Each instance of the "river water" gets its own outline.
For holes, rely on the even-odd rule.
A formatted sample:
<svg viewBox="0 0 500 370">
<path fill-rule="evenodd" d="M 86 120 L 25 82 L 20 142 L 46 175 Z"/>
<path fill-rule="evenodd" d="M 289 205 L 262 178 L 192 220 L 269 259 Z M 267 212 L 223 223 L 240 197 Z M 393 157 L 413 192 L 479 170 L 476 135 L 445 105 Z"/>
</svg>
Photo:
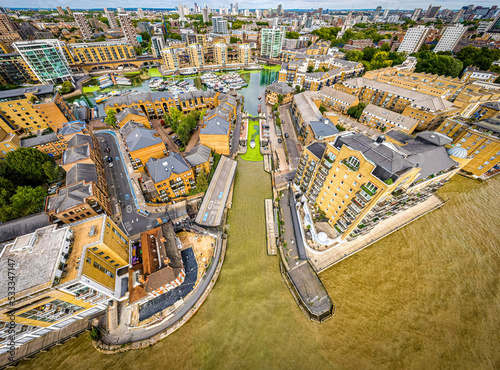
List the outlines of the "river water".
<svg viewBox="0 0 500 370">
<path fill-rule="evenodd" d="M 196 315 L 175 333 L 148 349 L 109 356 L 96 352 L 85 334 L 23 363 L 21 369 L 121 369 L 166 367 L 180 369 L 255 369 L 408 368 L 500 368 L 500 356 L 498 348 L 500 341 L 500 245 L 498 231 L 500 227 L 500 177 L 483 183 L 456 176 L 439 192 L 447 201 L 444 207 L 426 216 L 324 272 L 320 275 L 336 307 L 336 315 L 324 324 L 309 322 L 299 309 L 279 274 L 278 257 L 266 255 L 264 199 L 272 196 L 269 174 L 263 172 L 263 162 L 249 162 L 239 159 L 234 189 L 233 206 L 228 215 L 228 245 L 226 258 L 218 282 Z"/>
</svg>

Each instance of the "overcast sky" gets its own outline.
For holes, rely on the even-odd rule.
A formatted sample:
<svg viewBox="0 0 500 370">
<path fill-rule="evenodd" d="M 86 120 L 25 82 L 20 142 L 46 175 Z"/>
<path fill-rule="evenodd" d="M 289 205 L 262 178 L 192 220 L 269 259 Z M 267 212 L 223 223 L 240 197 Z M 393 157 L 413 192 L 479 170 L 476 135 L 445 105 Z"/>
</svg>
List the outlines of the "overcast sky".
<svg viewBox="0 0 500 370">
<path fill-rule="evenodd" d="M 178 2 L 172 2 L 161 0 L 150 0 L 146 1 L 128 0 L 83 1 L 79 0 L 69 0 L 65 1 L 53 0 L 34 1 L 26 0 L 3 0 L 1 6 L 7 7 L 19 7 L 46 8 L 59 6 L 80 9 L 97 8 L 105 6 L 111 8 L 121 7 L 128 8 L 142 7 L 143 8 L 173 8 L 179 4 Z M 281 2 L 285 9 L 308 9 L 321 7 L 324 9 L 372 9 L 379 5 L 386 9 L 402 9 L 427 8 L 431 3 L 416 0 L 394 1 L 381 1 L 375 2 L 367 0 L 350 0 L 339 2 L 311 0 L 289 0 Z M 266 0 L 247 0 L 239 2 L 239 9 L 251 9 L 269 7 L 276 8 L 279 2 Z M 448 0 L 433 3 L 435 5 L 441 5 L 442 8 L 457 9 L 469 4 L 463 2 L 452 0 Z M 232 1 L 223 0 L 219 1 L 206 1 L 207 4 L 213 8 L 218 8 L 224 5 L 228 7 Z M 495 1 L 476 1 L 473 4 L 488 7 L 495 5 Z M 192 9 L 194 2 L 181 2 Z M 205 2 L 203 0 L 196 4 L 202 7 Z"/>
</svg>

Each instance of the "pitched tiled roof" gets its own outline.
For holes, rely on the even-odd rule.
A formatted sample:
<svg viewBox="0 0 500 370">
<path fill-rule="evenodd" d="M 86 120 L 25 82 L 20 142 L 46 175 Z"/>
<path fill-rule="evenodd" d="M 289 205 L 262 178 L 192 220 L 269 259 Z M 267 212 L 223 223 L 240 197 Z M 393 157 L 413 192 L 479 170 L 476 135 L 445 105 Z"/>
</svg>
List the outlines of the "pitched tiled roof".
<svg viewBox="0 0 500 370">
<path fill-rule="evenodd" d="M 168 156 L 159 159 L 151 158 L 146 162 L 146 167 L 154 183 L 158 183 L 167 179 L 173 174 L 181 174 L 191 169 L 183 157 L 179 153 L 175 152 L 170 152 Z"/>
<path fill-rule="evenodd" d="M 54 211 L 58 213 L 65 210 L 79 205 L 80 204 L 84 203 L 86 198 L 92 195 L 92 185 L 88 183 L 79 182 L 59 189 L 57 193 L 47 198 L 47 205 L 46 210 L 47 212 Z"/>
<path fill-rule="evenodd" d="M 211 149 L 203 145 L 196 145 L 185 157 L 185 159 L 190 166 L 194 167 L 206 162 L 210 159 L 211 153 Z"/>
<path fill-rule="evenodd" d="M 147 129 L 143 127 L 136 127 L 125 137 L 125 141 L 127 145 L 130 152 L 138 150 L 161 143 L 162 143 L 162 140 L 159 136 L 155 130 Z"/>
</svg>

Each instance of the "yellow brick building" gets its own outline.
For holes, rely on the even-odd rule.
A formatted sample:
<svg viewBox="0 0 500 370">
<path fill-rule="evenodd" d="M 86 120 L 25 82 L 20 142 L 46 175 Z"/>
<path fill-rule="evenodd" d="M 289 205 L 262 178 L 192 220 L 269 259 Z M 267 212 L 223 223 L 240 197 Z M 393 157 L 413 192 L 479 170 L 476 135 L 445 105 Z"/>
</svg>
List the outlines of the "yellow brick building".
<svg viewBox="0 0 500 370">
<path fill-rule="evenodd" d="M 20 139 L 19 138 L 16 134 L 12 133 L 8 133 L 4 130 L 0 128 L 0 160 L 4 160 L 8 153 L 15 150 L 16 149 L 21 147 Z"/>
<path fill-rule="evenodd" d="M 134 108 L 126 108 L 116 113 L 116 123 L 120 128 L 127 124 L 128 122 L 133 121 L 142 124 L 146 128 L 151 129 L 151 125 L 149 120 L 145 114 L 142 110 L 138 110 Z"/>
<path fill-rule="evenodd" d="M 222 42 L 219 42 L 214 44 L 213 45 L 214 61 L 216 65 L 220 65 L 224 67 L 225 67 L 228 61 L 228 49 L 227 44 Z"/>
<path fill-rule="evenodd" d="M 27 131 L 36 131 L 50 128 L 55 132 L 62 127 L 64 123 L 75 120 L 73 113 L 65 101 L 54 89 L 54 85 L 38 85 L 33 87 L 18 89 L 8 90 L 0 92 L 0 128 L 9 133 Z"/>
<path fill-rule="evenodd" d="M 203 46 L 199 44 L 191 44 L 186 48 L 189 59 L 189 63 L 191 67 L 196 67 L 200 68 L 204 67 L 204 55 Z"/>
<path fill-rule="evenodd" d="M 136 55 L 134 48 L 124 41 L 110 41 L 108 42 L 81 43 L 63 44 L 63 51 L 69 64 L 72 65 L 123 60 L 130 59 L 134 59 Z"/>
<path fill-rule="evenodd" d="M 139 169 L 141 167 L 151 158 L 159 159 L 166 155 L 167 152 L 165 144 L 155 130 L 148 129 L 137 123 L 130 121 L 125 126 L 120 129 L 127 151 L 130 156 L 135 169 Z"/>
<path fill-rule="evenodd" d="M 167 70 L 175 70 L 175 71 L 179 70 L 181 65 L 180 62 L 178 52 L 179 54 L 179 48 L 169 47 L 164 49 L 163 48 L 162 53 L 163 63 L 166 67 Z"/>
<path fill-rule="evenodd" d="M 291 102 L 295 91 L 295 89 L 282 82 L 276 82 L 266 87 L 266 102 L 272 105 L 277 104 L 287 104 Z"/>
<path fill-rule="evenodd" d="M 250 63 L 251 63 L 251 59 L 252 53 L 251 48 L 249 44 L 245 43 L 246 44 L 240 44 L 237 49 L 238 55 L 238 62 L 246 65 Z"/>
</svg>

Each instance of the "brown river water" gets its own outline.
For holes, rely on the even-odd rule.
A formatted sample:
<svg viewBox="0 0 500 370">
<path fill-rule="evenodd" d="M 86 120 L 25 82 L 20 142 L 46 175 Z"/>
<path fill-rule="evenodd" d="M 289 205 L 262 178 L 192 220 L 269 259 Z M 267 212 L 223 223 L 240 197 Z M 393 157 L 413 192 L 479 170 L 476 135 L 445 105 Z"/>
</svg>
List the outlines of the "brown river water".
<svg viewBox="0 0 500 370">
<path fill-rule="evenodd" d="M 324 324 L 309 322 L 297 306 L 279 274 L 278 257 L 267 257 L 265 231 L 264 198 L 271 198 L 270 177 L 263 170 L 263 163 L 239 160 L 232 208 L 228 218 L 228 248 L 225 262 L 217 284 L 197 314 L 175 333 L 151 348 L 114 355 L 102 355 L 96 351 L 85 334 L 21 364 L 20 369 L 154 369 L 161 368 L 184 369 L 285 369 L 448 368 L 500 368 L 500 196 L 500 177 L 483 183 L 457 176 L 439 192 L 448 201 L 445 206 L 327 270 L 320 275 L 336 307 L 336 315 Z"/>
</svg>

